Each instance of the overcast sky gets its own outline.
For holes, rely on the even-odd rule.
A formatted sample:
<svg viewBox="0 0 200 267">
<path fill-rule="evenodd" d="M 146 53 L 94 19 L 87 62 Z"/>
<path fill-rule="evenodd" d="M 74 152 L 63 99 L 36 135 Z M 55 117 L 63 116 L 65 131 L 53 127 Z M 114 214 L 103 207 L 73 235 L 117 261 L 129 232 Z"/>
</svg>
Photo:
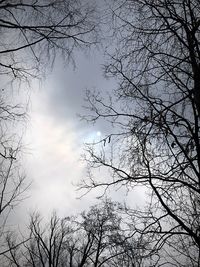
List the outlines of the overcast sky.
<svg viewBox="0 0 200 267">
<path fill-rule="evenodd" d="M 84 192 L 76 192 L 76 185 L 86 174 L 86 164 L 81 160 L 81 156 L 84 152 L 84 142 L 91 142 L 104 137 L 106 128 L 103 123 L 97 124 L 93 126 L 81 121 L 77 114 L 83 114 L 85 111 L 83 107 L 86 103 L 84 102 L 85 92 L 86 89 L 96 89 L 101 91 L 104 95 L 113 88 L 114 84 L 113 80 L 106 80 L 103 75 L 102 66 L 104 62 L 103 52 L 98 51 L 92 51 L 89 56 L 82 53 L 76 53 L 75 60 L 76 64 L 76 68 L 69 65 L 64 67 L 62 60 L 58 58 L 55 63 L 53 69 L 40 84 L 34 83 L 32 91 L 30 95 L 29 114 L 24 141 L 26 152 L 22 163 L 25 168 L 28 181 L 33 181 L 28 193 L 29 197 L 15 211 L 15 219 L 20 223 L 25 221 L 29 218 L 24 214 L 29 214 L 34 211 L 39 211 L 45 216 L 55 209 L 60 216 L 76 213 L 88 207 L 96 202 L 97 198 L 100 194 L 100 190 L 94 190 L 80 200 L 78 197 Z M 143 197 L 139 191 L 136 191 L 127 196 L 125 189 L 112 192 L 112 199 L 122 201 L 129 197 L 129 204 L 141 202 Z"/>
</svg>

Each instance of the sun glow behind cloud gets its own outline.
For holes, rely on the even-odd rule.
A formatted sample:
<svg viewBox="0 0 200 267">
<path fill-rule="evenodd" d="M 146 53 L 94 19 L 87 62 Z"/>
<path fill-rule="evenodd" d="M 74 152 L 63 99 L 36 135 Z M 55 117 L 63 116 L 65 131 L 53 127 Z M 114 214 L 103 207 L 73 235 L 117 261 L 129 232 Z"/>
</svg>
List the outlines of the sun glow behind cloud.
<svg viewBox="0 0 200 267">
<path fill-rule="evenodd" d="M 25 141 L 29 152 L 26 157 L 26 170 L 28 178 L 33 181 L 30 191 L 30 197 L 25 204 L 26 208 L 31 212 L 38 209 L 43 214 L 47 214 L 54 209 L 60 214 L 64 214 L 67 212 L 73 213 L 85 208 L 91 200 L 92 197 L 95 202 L 94 192 L 80 200 L 76 199 L 83 193 L 76 192 L 76 185 L 84 176 L 86 172 L 86 164 L 81 159 L 81 155 L 83 152 L 84 143 L 98 141 L 101 137 L 101 132 L 94 129 L 77 127 L 77 123 L 69 118 L 66 118 L 65 122 L 57 120 L 48 110 L 45 106 L 46 100 L 45 92 L 39 91 L 32 96 L 32 104 L 30 116 L 30 121 L 28 127 Z"/>
<path fill-rule="evenodd" d="M 96 197 L 103 194 L 102 189 L 93 190 L 80 201 L 77 197 L 85 193 L 83 192 L 76 192 L 77 187 L 75 186 L 81 179 L 86 177 L 86 163 L 80 160 L 83 151 L 84 143 L 89 143 L 98 142 L 105 137 L 106 134 L 110 133 L 104 123 L 93 126 L 80 121 L 76 114 L 83 114 L 83 101 L 84 89 L 87 88 L 88 81 L 90 81 L 89 88 L 91 88 L 94 80 L 99 82 L 99 87 L 107 85 L 104 79 L 99 76 L 100 71 L 95 62 L 88 61 L 86 70 L 86 60 L 80 61 L 79 69 L 75 72 L 69 69 L 65 70 L 61 68 L 60 64 L 57 64 L 53 73 L 42 85 L 42 90 L 35 89 L 30 98 L 31 102 L 29 117 L 29 121 L 27 129 L 26 137 L 24 141 L 27 146 L 29 152 L 25 158 L 25 167 L 28 179 L 33 181 L 29 192 L 30 198 L 24 201 L 20 213 L 22 218 L 28 209 L 29 213 L 36 210 L 41 212 L 43 216 L 50 213 L 54 208 L 60 215 L 72 213 L 75 213 L 88 207 L 96 202 Z M 113 194 L 114 199 L 119 201 L 124 199 L 127 190 L 119 190 Z M 107 172 L 96 170 L 97 176 L 106 179 Z M 138 195 L 132 197 L 139 199 Z M 37 85 L 32 87 L 38 88 Z M 93 76 L 93 80 L 89 79 Z M 98 78 L 95 79 L 96 74 Z"/>
<path fill-rule="evenodd" d="M 104 135 L 101 131 L 92 127 L 78 127 L 76 122 L 67 118 L 64 122 L 59 120 L 46 110 L 45 105 L 46 101 L 44 92 L 39 91 L 32 100 L 32 111 L 30 115 L 30 121 L 25 141 L 30 152 L 26 158 L 26 169 L 28 178 L 33 181 L 30 191 L 30 198 L 25 201 L 25 207 L 29 212 L 40 211 L 44 216 L 55 210 L 61 215 L 72 214 L 84 209 L 98 200 L 95 199 L 103 193 L 102 187 L 92 191 L 81 199 L 77 199 L 85 192 L 76 192 L 76 186 L 86 175 L 86 162 L 81 161 L 81 155 L 84 151 L 84 143 L 90 143 L 97 142 L 103 139 Z M 126 194 L 122 189 L 112 192 L 113 199 L 122 202 Z M 96 170 L 97 177 L 102 177 L 106 178 L 107 173 Z M 133 198 L 140 199 L 137 191 Z"/>
</svg>

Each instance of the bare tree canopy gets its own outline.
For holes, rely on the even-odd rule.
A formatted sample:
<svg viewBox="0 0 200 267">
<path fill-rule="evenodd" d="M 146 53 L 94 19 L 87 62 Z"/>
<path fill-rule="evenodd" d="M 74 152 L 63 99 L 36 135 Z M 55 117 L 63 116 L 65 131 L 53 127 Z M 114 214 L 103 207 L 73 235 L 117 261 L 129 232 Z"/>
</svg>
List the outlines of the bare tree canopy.
<svg viewBox="0 0 200 267">
<path fill-rule="evenodd" d="M 7 221 L 10 211 L 25 198 L 24 192 L 27 188 L 26 177 L 21 167 L 20 157 L 22 150 L 22 139 L 20 131 L 21 123 L 26 117 L 26 105 L 24 108 L 21 97 L 17 105 L 18 98 L 10 97 L 10 84 L 14 96 L 22 82 L 29 82 L 34 78 L 41 77 L 54 62 L 56 54 L 60 54 L 67 63 L 71 60 L 73 61 L 73 53 L 74 49 L 86 49 L 97 42 L 95 11 L 92 5 L 86 1 L 72 0 L 0 0 L 0 76 L 1 80 L 0 93 L 0 244 L 0 256 L 6 251 L 4 239 L 9 237 L 9 231 Z"/>
<path fill-rule="evenodd" d="M 110 22 L 112 33 L 112 46 L 109 50 L 108 62 L 105 68 L 105 74 L 109 77 L 113 77 L 118 83 L 118 87 L 110 93 L 110 99 L 105 99 L 98 93 L 87 91 L 88 107 L 91 113 L 86 119 L 92 122 L 97 122 L 102 119 L 113 126 L 112 130 L 100 143 L 89 145 L 87 149 L 86 159 L 91 170 L 89 178 L 83 181 L 81 188 L 89 189 L 100 186 L 107 188 L 112 185 L 124 185 L 130 188 L 139 185 L 144 186 L 148 191 L 146 210 L 132 212 L 139 220 L 135 231 L 147 236 L 152 242 L 155 251 L 161 250 L 160 255 L 166 255 L 164 260 L 162 256 L 154 266 L 196 266 L 200 266 L 200 233 L 199 229 L 200 201 L 200 133 L 199 129 L 200 105 L 200 2 L 187 0 L 181 1 L 150 0 L 122 1 L 109 2 L 111 11 Z M 93 167 L 101 167 L 110 171 L 112 175 L 108 178 L 97 179 L 92 176 Z"/>
<path fill-rule="evenodd" d="M 75 217 L 71 216 L 60 219 L 54 212 L 51 216 L 46 225 L 39 214 L 32 215 L 28 231 L 29 237 L 22 241 L 16 246 L 16 237 L 10 236 L 7 240 L 8 249 L 6 254 L 4 254 L 5 262 L 5 266 L 31 266 L 68 267 L 81 267 L 86 266 L 101 267 L 116 267 L 120 266 L 124 267 L 139 266 L 148 261 L 152 262 L 143 248 L 149 242 L 140 239 L 136 240 L 128 236 L 129 230 L 129 226 L 123 218 L 119 208 L 119 204 L 106 200 L 99 205 L 91 206 L 88 212 L 84 212 Z"/>
<path fill-rule="evenodd" d="M 9 75 L 13 78 L 17 78 L 22 80 L 39 75 L 48 66 L 45 64 L 53 62 L 56 52 L 62 53 L 63 57 L 70 59 L 74 48 L 84 47 L 88 47 L 96 42 L 95 31 L 95 13 L 93 7 L 86 2 L 75 0 L 73 1 L 69 0 L 65 1 L 61 0 L 41 0 L 37 1 L 17 0 L 11 1 L 10 0 L 0 1 L 0 30 L 1 34 L 0 51 L 1 58 L 0 61 L 0 75 Z"/>
</svg>

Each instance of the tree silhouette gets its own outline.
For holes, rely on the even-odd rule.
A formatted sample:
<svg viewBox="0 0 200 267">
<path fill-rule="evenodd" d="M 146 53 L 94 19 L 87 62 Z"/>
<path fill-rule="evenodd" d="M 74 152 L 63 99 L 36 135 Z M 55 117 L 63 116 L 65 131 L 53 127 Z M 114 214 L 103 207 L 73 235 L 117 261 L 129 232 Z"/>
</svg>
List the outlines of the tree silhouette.
<svg viewBox="0 0 200 267">
<path fill-rule="evenodd" d="M 200 110 L 199 99 L 200 89 L 199 84 L 200 74 L 200 46 L 199 42 L 200 32 L 199 26 L 200 8 L 199 1 L 189 1 L 142 0 L 110 2 L 111 14 L 112 46 L 109 53 L 108 62 L 105 68 L 105 74 L 119 82 L 118 86 L 107 100 L 97 92 L 87 92 L 88 107 L 91 112 L 91 116 L 87 116 L 87 121 L 96 122 L 101 119 L 112 125 L 112 131 L 102 141 L 95 144 L 88 145 L 86 157 L 90 171 L 89 177 L 83 181 L 80 187 L 88 190 L 100 186 L 106 189 L 111 186 L 124 185 L 130 188 L 140 185 L 146 188 L 148 192 L 146 210 L 132 212 L 140 218 L 142 227 L 136 228 L 137 232 L 151 240 L 155 251 L 161 250 L 160 255 L 166 255 L 165 259 L 161 258 L 156 264 L 164 264 L 168 266 L 200 266 L 200 245 L 199 218 L 200 208 L 200 141 L 199 120 Z M 101 167 L 110 171 L 112 175 L 108 178 L 99 179 L 92 174 L 92 168 Z"/>
<path fill-rule="evenodd" d="M 10 240 L 10 233 L 8 230 L 7 219 L 10 212 L 24 198 L 23 194 L 27 186 L 24 174 L 20 165 L 21 154 L 22 150 L 22 138 L 19 132 L 26 117 L 26 104 L 24 108 L 20 95 L 19 104 L 16 104 L 17 98 L 14 97 L 22 85 L 30 85 L 33 78 L 40 78 L 46 73 L 48 66 L 52 68 L 56 55 L 60 54 L 67 63 L 73 60 L 73 51 L 76 49 L 85 49 L 96 43 L 95 14 L 94 8 L 85 1 L 72 0 L 47 0 L 43 1 L 33 0 L 0 0 L 0 32 L 1 36 L 0 45 L 0 75 L 1 79 L 0 94 L 0 236 L 1 240 L 0 255 L 4 254 L 5 251 L 3 238 Z M 12 242 L 9 242 L 9 247 L 11 247 Z M 17 248 L 15 243 L 14 248 Z"/>
<path fill-rule="evenodd" d="M 142 264 L 151 259 L 147 252 L 142 251 L 142 247 L 147 249 L 148 242 L 144 242 L 129 237 L 129 228 L 126 224 L 126 220 L 122 219 L 122 214 L 120 213 L 119 204 L 106 200 L 98 205 L 90 207 L 88 212 L 84 212 L 75 217 L 67 217 L 60 219 L 54 212 L 46 224 L 39 214 L 32 214 L 28 231 L 28 237 L 21 241 L 15 236 L 10 236 L 7 240 L 8 250 L 4 255 L 6 266 L 41 266 L 58 267 L 62 266 L 69 267 L 80 267 L 87 266 L 100 267 L 117 266 L 128 267 L 137 266 L 135 267 L 143 266 Z"/>
<path fill-rule="evenodd" d="M 1 57 L 0 62 L 0 71 L 1 75 L 9 76 L 13 79 L 18 79 L 20 82 L 42 74 L 47 67 L 47 63 L 53 64 L 56 53 L 60 52 L 62 56 L 68 59 L 72 58 L 72 53 L 75 48 L 88 47 L 96 42 L 95 32 L 94 9 L 87 2 L 83 3 L 77 0 L 73 1 L 69 0 L 65 1 L 61 0 L 33 1 L 18 0 L 12 1 L 5 0 L 0 2 L 0 26 L 1 36 L 0 53 Z"/>
</svg>

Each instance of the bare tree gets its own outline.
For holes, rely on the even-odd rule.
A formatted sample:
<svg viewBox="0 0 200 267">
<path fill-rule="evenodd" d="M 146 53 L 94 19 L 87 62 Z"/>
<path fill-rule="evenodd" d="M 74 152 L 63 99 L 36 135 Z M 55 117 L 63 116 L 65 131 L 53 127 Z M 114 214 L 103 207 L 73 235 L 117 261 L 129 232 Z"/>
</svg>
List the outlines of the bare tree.
<svg viewBox="0 0 200 267">
<path fill-rule="evenodd" d="M 21 149 L 21 143 L 15 133 L 10 131 L 9 126 L 11 123 L 14 127 L 20 120 L 24 120 L 25 114 L 22 108 L 18 105 L 7 104 L 5 99 L 1 96 L 0 101 L 0 161 L 0 244 L 1 242 L 0 251 L 0 255 L 4 254 L 4 252 L 8 250 L 4 240 L 9 234 L 10 236 L 9 229 L 8 219 L 11 211 L 26 197 L 25 192 L 29 186 L 25 179 L 25 175 L 21 167 L 20 159 Z"/>
<path fill-rule="evenodd" d="M 29 229 L 29 237 L 22 240 L 21 242 L 12 236 L 7 240 L 8 249 L 4 255 L 6 266 L 63 266 L 60 261 L 65 260 L 63 254 L 63 250 L 64 242 L 66 242 L 66 238 L 70 231 L 68 226 L 66 220 L 60 220 L 55 213 L 52 215 L 47 225 L 42 225 L 42 220 L 39 214 L 33 214 L 31 218 Z"/>
<path fill-rule="evenodd" d="M 200 40 L 200 1 L 135 0 L 137 1 L 124 0 L 110 3 L 111 13 L 111 26 L 113 40 L 110 55 L 105 70 L 106 75 L 118 81 L 118 86 L 114 91 L 109 99 L 105 99 L 98 93 L 87 92 L 87 96 L 91 113 L 86 119 L 94 123 L 102 119 L 113 126 L 111 132 L 99 142 L 88 146 L 86 158 L 90 169 L 90 176 L 82 182 L 81 188 L 89 190 L 100 185 L 106 189 L 110 186 L 124 185 L 130 188 L 143 185 L 148 190 L 147 207 L 140 212 L 134 211 L 142 223 L 135 230 L 142 235 L 151 238 L 154 251 L 162 250 L 166 257 L 159 260 L 156 264 L 162 264 L 168 266 L 200 266 L 200 234 L 199 230 L 200 200 L 200 138 L 199 124 L 200 64 Z M 111 172 L 110 178 L 99 179 L 91 174 L 94 167 L 101 167 Z"/>
<path fill-rule="evenodd" d="M 88 213 L 82 213 L 82 222 L 80 222 L 81 229 L 88 235 L 92 236 L 92 245 L 89 252 L 89 264 L 94 267 L 103 266 L 110 266 L 112 259 L 119 255 L 123 254 L 124 252 L 123 250 L 117 249 L 115 251 L 116 245 L 114 241 L 115 236 L 121 237 L 122 230 L 121 229 L 121 217 L 117 214 L 117 210 L 116 203 L 113 203 L 106 199 L 101 205 L 92 206 Z"/>
<path fill-rule="evenodd" d="M 68 267 L 81 267 L 85 266 L 102 267 L 112 266 L 137 267 L 145 266 L 143 263 L 150 259 L 144 252 L 141 253 L 142 244 L 147 249 L 147 242 L 142 242 L 133 238 L 130 238 L 128 233 L 130 229 L 120 214 L 119 204 L 106 200 L 99 205 L 91 206 L 88 212 L 84 212 L 76 217 L 66 217 L 60 220 L 54 212 L 46 225 L 38 214 L 32 215 L 28 232 L 28 238 L 22 239 L 22 241 L 17 240 L 16 236 L 10 236 L 7 239 L 8 250 L 4 254 L 5 266 L 41 266 L 58 267 L 63 266 Z"/>
<path fill-rule="evenodd" d="M 13 79 L 18 79 L 20 82 L 42 74 L 48 63 L 53 63 L 56 53 L 60 52 L 62 56 L 68 59 L 72 58 L 72 53 L 75 48 L 79 48 L 88 47 L 96 42 L 95 31 L 95 15 L 94 8 L 85 1 L 57 0 L 38 1 L 16 0 L 12 1 L 6 0 L 0 2 L 0 30 L 1 34 L 0 53 L 1 57 L 0 62 L 0 75 L 8 75 Z"/>
<path fill-rule="evenodd" d="M 27 188 L 25 181 L 25 176 L 20 165 L 20 161 L 22 149 L 22 138 L 20 133 L 15 130 L 22 128 L 21 123 L 26 118 L 26 104 L 24 108 L 23 103 L 15 104 L 16 100 L 9 96 L 10 84 L 15 95 L 20 85 L 24 82 L 29 83 L 34 78 L 38 78 L 45 74 L 48 66 L 51 68 L 57 54 L 61 55 L 66 62 L 73 61 L 73 54 L 74 49 L 87 48 L 96 43 L 97 37 L 95 26 L 95 12 L 94 7 L 86 1 L 72 0 L 4 0 L 0 0 L 0 32 L 1 36 L 0 47 L 0 75 L 1 79 L 0 94 L 0 236 L 1 240 L 0 255 L 7 251 L 7 244 L 13 253 L 17 246 L 16 242 L 11 242 L 11 234 L 8 229 L 7 219 L 10 212 L 25 197 L 24 192 Z M 4 243 L 3 238 L 7 239 Z M 13 243 L 13 251 L 11 248 Z"/>
</svg>

